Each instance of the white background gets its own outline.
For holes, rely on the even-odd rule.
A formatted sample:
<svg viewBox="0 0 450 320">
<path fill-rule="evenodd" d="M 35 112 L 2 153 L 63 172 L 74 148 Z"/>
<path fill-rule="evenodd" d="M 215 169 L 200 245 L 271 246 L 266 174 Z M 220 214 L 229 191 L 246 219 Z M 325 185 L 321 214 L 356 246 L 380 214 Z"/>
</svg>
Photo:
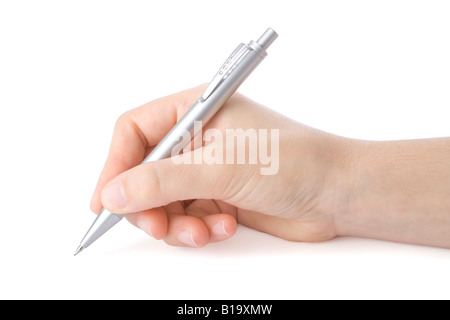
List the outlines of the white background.
<svg viewBox="0 0 450 320">
<path fill-rule="evenodd" d="M 305 124 L 347 137 L 381 140 L 449 136 L 450 76 L 450 3 L 446 1 L 191 1 L 0 1 L 0 20 L 0 298 L 87 299 L 208 299 L 425 298 L 450 298 L 450 254 L 448 250 L 352 238 L 341 238 L 317 244 L 287 242 L 240 226 L 234 239 L 199 249 L 171 247 L 148 237 L 141 231 L 123 221 L 92 246 L 74 259 L 73 252 L 95 217 L 89 210 L 90 198 L 106 156 L 115 121 L 120 114 L 153 99 L 209 81 L 218 67 L 238 43 L 256 39 L 269 25 L 280 34 L 269 50 L 269 56 L 239 89 L 241 93 Z"/>
</svg>

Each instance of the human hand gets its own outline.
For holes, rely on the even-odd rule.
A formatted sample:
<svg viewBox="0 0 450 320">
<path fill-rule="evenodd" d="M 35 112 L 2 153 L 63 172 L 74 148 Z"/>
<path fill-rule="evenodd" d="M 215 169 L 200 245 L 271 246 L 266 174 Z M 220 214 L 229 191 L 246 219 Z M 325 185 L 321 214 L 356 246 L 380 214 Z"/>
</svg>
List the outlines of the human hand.
<svg viewBox="0 0 450 320">
<path fill-rule="evenodd" d="M 245 164 L 192 164 L 178 164 L 171 158 L 144 164 L 140 164 L 154 147 L 191 106 L 205 88 L 201 86 L 151 102 L 123 114 L 116 123 L 109 154 L 95 190 L 91 203 L 91 209 L 97 213 L 104 207 L 113 213 L 126 213 L 129 221 L 157 239 L 161 239 L 172 245 L 199 247 L 231 237 L 236 231 L 237 223 L 286 239 L 302 241 L 320 241 L 330 239 L 337 235 L 335 219 L 338 210 L 344 210 L 347 191 L 346 166 L 348 162 L 347 140 L 300 124 L 258 104 L 236 93 L 203 129 L 216 128 L 226 136 L 227 129 L 278 130 L 279 137 L 269 135 L 267 144 L 273 155 L 278 147 L 279 154 L 272 164 L 277 172 L 272 175 L 261 175 L 262 164 L 248 164 L 248 154 Z M 205 157 L 217 141 L 213 141 L 191 151 Z M 224 144 L 223 157 L 233 151 Z M 175 156 L 183 157 L 189 154 Z"/>
</svg>

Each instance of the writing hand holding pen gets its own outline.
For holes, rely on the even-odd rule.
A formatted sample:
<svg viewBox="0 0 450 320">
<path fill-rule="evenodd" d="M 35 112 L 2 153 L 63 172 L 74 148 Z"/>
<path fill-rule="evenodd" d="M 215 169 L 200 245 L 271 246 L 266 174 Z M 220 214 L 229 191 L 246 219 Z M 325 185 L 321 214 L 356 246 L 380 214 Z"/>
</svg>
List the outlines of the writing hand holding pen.
<svg viewBox="0 0 450 320">
<path fill-rule="evenodd" d="M 280 115 L 237 94 L 231 96 L 266 55 L 266 50 L 278 35 L 270 28 L 256 41 L 239 45 L 221 67 L 209 85 L 196 88 L 152 102 L 124 114 L 117 122 L 109 155 L 93 196 L 91 207 L 94 212 L 100 213 L 82 241 L 75 254 L 87 247 L 119 221 L 126 214 L 127 219 L 157 239 L 164 239 L 168 244 L 200 247 L 210 242 L 227 239 L 235 233 L 237 222 L 285 239 L 303 241 L 321 241 L 340 236 L 357 236 L 437 246 L 450 247 L 450 169 L 450 138 L 405 141 L 375 142 L 347 139 L 307 127 Z M 249 145 L 243 147 L 248 160 L 236 159 L 236 147 L 222 141 L 233 127 L 241 132 L 241 146 L 248 139 Z M 214 133 L 206 139 L 200 134 L 201 145 L 186 149 L 193 134 L 199 120 L 207 124 L 201 131 L 211 129 Z M 256 158 L 267 164 L 268 148 L 274 157 L 276 170 L 269 174 L 254 164 Z M 267 129 L 275 130 L 276 136 L 263 136 L 265 143 L 254 140 L 250 133 Z M 192 156 L 195 163 L 186 163 L 186 158 Z M 227 101 L 225 110 L 219 108 Z M 209 161 L 195 161 L 210 157 Z"/>
<path fill-rule="evenodd" d="M 226 136 L 226 129 L 273 128 L 279 130 L 279 164 L 277 174 L 261 175 L 261 166 L 249 163 L 241 164 L 182 164 L 169 159 L 138 165 L 206 88 L 202 86 L 151 102 L 125 113 L 117 121 L 108 157 L 91 202 L 91 209 L 97 213 L 104 207 L 116 213 L 127 213 L 126 218 L 133 224 L 157 239 L 162 239 L 170 245 L 200 247 L 208 243 L 229 239 L 236 231 L 237 223 L 285 239 L 297 241 L 323 241 L 339 236 L 355 236 L 450 248 L 450 152 L 450 138 L 379 142 L 348 139 L 305 126 L 258 104 L 239 94 L 235 94 L 208 124 L 204 129 L 216 128 Z M 209 142 L 191 152 L 207 155 L 214 142 Z"/>
</svg>

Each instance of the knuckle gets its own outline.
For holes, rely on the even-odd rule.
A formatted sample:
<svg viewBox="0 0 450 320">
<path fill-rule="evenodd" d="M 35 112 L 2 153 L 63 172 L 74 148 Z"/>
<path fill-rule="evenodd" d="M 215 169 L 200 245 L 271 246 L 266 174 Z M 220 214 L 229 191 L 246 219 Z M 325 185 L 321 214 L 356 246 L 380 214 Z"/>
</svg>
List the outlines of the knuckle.
<svg viewBox="0 0 450 320">
<path fill-rule="evenodd" d="M 115 128 L 120 128 L 127 124 L 129 122 L 130 116 L 130 111 L 127 111 L 123 113 L 117 118 L 115 125 Z"/>
<path fill-rule="evenodd" d="M 162 186 L 163 188 L 161 176 L 158 167 L 151 164 L 147 164 L 142 166 L 145 170 L 139 174 L 139 179 L 140 181 L 139 186 L 139 190 L 142 194 L 141 193 L 141 197 L 149 200 L 150 201 L 153 199 L 161 199 L 161 195 L 163 194 Z"/>
</svg>

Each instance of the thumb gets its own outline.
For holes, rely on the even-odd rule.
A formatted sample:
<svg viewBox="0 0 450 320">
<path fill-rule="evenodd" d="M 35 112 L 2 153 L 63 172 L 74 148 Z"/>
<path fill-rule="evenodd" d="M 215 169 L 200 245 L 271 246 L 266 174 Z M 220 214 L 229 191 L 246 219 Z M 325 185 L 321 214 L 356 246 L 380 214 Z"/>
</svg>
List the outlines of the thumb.
<svg viewBox="0 0 450 320">
<path fill-rule="evenodd" d="M 236 179 L 236 171 L 238 166 L 232 165 L 210 164 L 205 163 L 193 164 L 183 160 L 184 157 L 195 157 L 204 152 L 204 148 L 200 148 L 191 152 L 171 158 L 143 164 L 126 171 L 114 178 L 103 188 L 101 197 L 103 206 L 114 213 L 132 213 L 166 205 L 179 200 L 198 199 L 213 199 L 224 200 L 237 192 L 241 188 L 240 183 L 241 179 Z"/>
</svg>

